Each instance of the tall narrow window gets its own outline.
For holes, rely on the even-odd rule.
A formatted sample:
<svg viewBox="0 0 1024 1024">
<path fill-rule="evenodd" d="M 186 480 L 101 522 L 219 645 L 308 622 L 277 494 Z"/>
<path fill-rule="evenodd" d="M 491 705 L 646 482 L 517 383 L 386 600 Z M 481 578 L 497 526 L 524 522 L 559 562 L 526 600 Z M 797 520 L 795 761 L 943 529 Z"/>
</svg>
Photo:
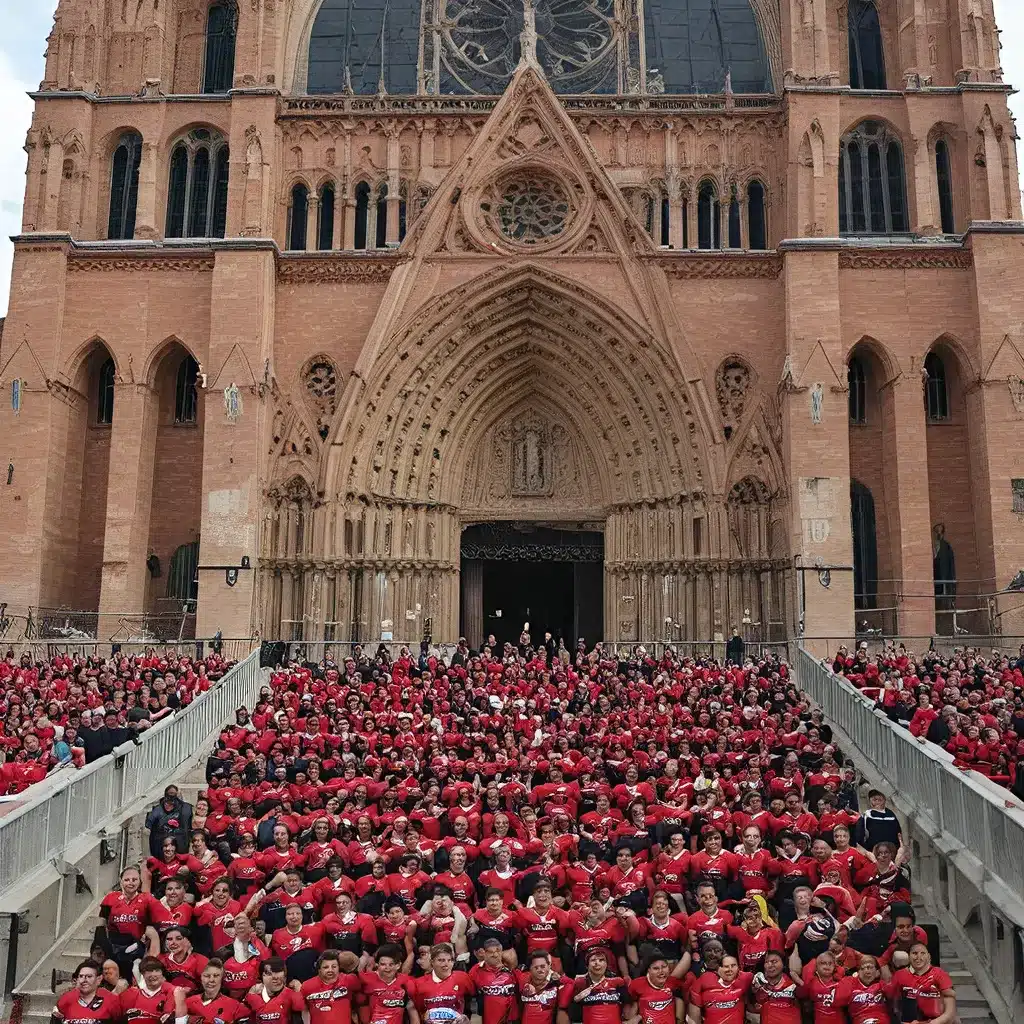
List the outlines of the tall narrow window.
<svg viewBox="0 0 1024 1024">
<path fill-rule="evenodd" d="M 197 389 L 198 363 L 190 356 L 185 356 L 178 368 L 176 379 L 175 414 L 175 424 L 188 424 L 195 423 L 197 419 Z"/>
<path fill-rule="evenodd" d="M 388 200 L 388 188 L 386 183 L 382 183 L 379 189 L 376 206 L 376 221 L 375 244 L 376 248 L 384 248 L 387 242 Z"/>
<path fill-rule="evenodd" d="M 198 583 L 197 572 L 200 543 L 196 541 L 190 544 L 179 546 L 173 553 L 170 563 L 167 590 L 167 598 L 183 602 L 196 602 L 198 595 Z"/>
<path fill-rule="evenodd" d="M 205 59 L 202 92 L 208 94 L 227 93 L 233 84 L 238 14 L 237 4 L 232 0 L 216 0 L 209 8 L 207 17 Z"/>
<path fill-rule="evenodd" d="M 689 221 L 688 200 L 684 194 L 681 205 L 682 227 L 682 245 L 684 249 L 689 249 Z"/>
<path fill-rule="evenodd" d="M 207 129 L 197 128 L 173 147 L 170 161 L 167 205 L 166 236 L 194 238 L 223 237 L 226 229 L 226 221 L 229 156 L 227 144 L 220 136 Z"/>
<path fill-rule="evenodd" d="M 728 214 L 728 242 L 729 248 L 738 249 L 742 247 L 741 213 L 739 200 L 734 186 L 733 185 Z"/>
<path fill-rule="evenodd" d="M 860 425 L 866 424 L 867 420 L 866 409 L 867 387 L 866 375 L 863 362 L 855 355 L 850 360 L 848 367 L 849 404 L 849 420 L 851 424 Z"/>
<path fill-rule="evenodd" d="M 698 248 L 703 249 L 716 249 L 721 248 L 720 207 L 715 187 L 712 182 L 705 181 L 700 186 L 698 194 Z"/>
<path fill-rule="evenodd" d="M 138 193 L 139 174 L 142 152 L 142 137 L 137 133 L 131 132 L 122 135 L 113 155 L 110 184 L 110 200 L 107 237 L 111 239 L 130 239 L 134 238 Z"/>
<path fill-rule="evenodd" d="M 848 0 L 848 28 L 850 71 L 850 84 L 852 89 L 886 89 L 881 27 L 875 0 Z"/>
<path fill-rule="evenodd" d="M 753 250 L 763 250 L 767 248 L 767 240 L 764 185 L 760 182 L 756 180 L 749 183 L 747 192 L 749 248 Z"/>
<path fill-rule="evenodd" d="M 938 140 L 935 148 L 936 170 L 941 223 L 941 229 L 944 234 L 952 234 L 955 230 L 955 222 L 953 206 L 951 162 L 947 143 L 943 140 Z"/>
<path fill-rule="evenodd" d="M 660 244 L 667 247 L 670 243 L 670 203 L 667 196 L 663 196 L 661 200 L 660 217 Z"/>
<path fill-rule="evenodd" d="M 930 352 L 926 357 L 924 367 L 926 372 L 925 393 L 925 403 L 927 420 L 933 423 L 947 421 L 949 417 L 949 399 L 947 379 L 944 363 L 940 356 L 934 352 Z"/>
<path fill-rule="evenodd" d="M 334 220 L 335 212 L 335 190 L 333 184 L 327 183 L 322 186 L 319 196 L 317 232 L 317 248 L 323 251 L 332 249 L 333 245 Z"/>
<path fill-rule="evenodd" d="M 115 388 L 115 365 L 112 358 L 108 358 L 101 367 L 98 376 L 97 407 L 97 424 L 112 425 L 114 408 Z"/>
<path fill-rule="evenodd" d="M 365 182 L 361 182 L 356 185 L 355 194 L 356 200 L 354 230 L 354 248 L 358 250 L 366 250 L 368 241 L 368 222 L 370 191 L 370 186 Z"/>
<path fill-rule="evenodd" d="M 291 197 L 291 205 L 289 217 L 288 250 L 304 251 L 307 247 L 307 226 L 309 202 L 308 188 L 302 183 L 293 186 Z"/>
<path fill-rule="evenodd" d="M 904 163 L 900 141 L 883 123 L 875 121 L 864 121 L 841 141 L 839 182 L 840 230 L 842 234 L 887 234 L 902 233 L 910 230 L 907 211 Z"/>
<path fill-rule="evenodd" d="M 855 609 L 872 609 L 877 607 L 878 581 L 877 531 L 874 499 L 871 490 L 856 480 L 851 480 L 851 520 L 853 540 L 854 582 Z"/>
<path fill-rule="evenodd" d="M 399 209 L 399 242 L 403 241 L 406 234 L 407 226 L 407 202 L 405 196 L 404 186 L 400 194 Z"/>
</svg>

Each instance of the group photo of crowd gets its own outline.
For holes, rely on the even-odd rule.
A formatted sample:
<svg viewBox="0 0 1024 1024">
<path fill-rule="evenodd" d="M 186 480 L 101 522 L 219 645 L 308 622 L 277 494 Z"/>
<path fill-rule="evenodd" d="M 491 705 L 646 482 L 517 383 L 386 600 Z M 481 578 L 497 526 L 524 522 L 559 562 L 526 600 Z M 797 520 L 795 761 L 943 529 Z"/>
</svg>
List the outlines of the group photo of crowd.
<svg viewBox="0 0 1024 1024">
<path fill-rule="evenodd" d="M 203 658 L 174 654 L 163 655 L 151 650 L 143 654 L 99 657 L 61 652 L 39 661 L 27 652 L 18 657 L 10 647 L 0 662 L 0 748 L 4 754 L 0 770 L 0 797 L 20 794 L 55 770 L 70 766 L 81 767 L 111 753 L 115 748 L 133 740 L 205 692 L 230 669 L 232 664 L 214 652 Z"/>
<path fill-rule="evenodd" d="M 52 1024 L 118 1021 L 188 1024 L 469 1024 L 892 1024 L 951 1024 L 958 1019 L 953 982 L 938 962 L 938 938 L 915 920 L 909 859 L 899 820 L 878 791 L 865 792 L 820 713 L 794 685 L 786 662 L 769 655 L 723 662 L 637 649 L 627 657 L 580 646 L 574 655 L 528 644 L 472 650 L 463 640 L 447 660 L 425 643 L 419 652 L 356 651 L 341 664 L 292 661 L 273 673 L 252 707 L 239 707 L 207 758 L 205 789 L 190 803 L 171 785 L 147 817 L 149 857 L 123 870 L 118 888 L 101 900 L 105 927 L 58 1002 Z"/>
<path fill-rule="evenodd" d="M 1024 645 L 1013 655 L 994 650 L 988 654 L 976 648 L 959 648 L 945 658 L 932 649 L 918 656 L 901 645 L 889 645 L 877 656 L 870 656 L 865 641 L 852 654 L 847 647 L 839 648 L 831 667 L 870 698 L 893 721 L 908 729 L 923 744 L 936 744 L 953 755 L 955 766 L 980 773 L 1024 800 L 1024 772 L 1018 771 L 1024 756 Z"/>
</svg>

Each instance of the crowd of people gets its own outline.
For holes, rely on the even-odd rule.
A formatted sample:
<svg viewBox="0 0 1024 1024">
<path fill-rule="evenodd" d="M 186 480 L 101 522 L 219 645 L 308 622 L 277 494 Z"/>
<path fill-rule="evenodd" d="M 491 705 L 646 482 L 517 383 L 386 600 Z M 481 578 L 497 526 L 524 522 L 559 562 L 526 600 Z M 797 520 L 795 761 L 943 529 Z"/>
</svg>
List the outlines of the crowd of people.
<svg viewBox="0 0 1024 1024">
<path fill-rule="evenodd" d="M 107 1020 L 180 1023 L 325 1024 L 509 1024 L 745 1024 L 750 1013 L 765 1024 L 953 1023 L 957 1012 L 951 979 L 937 963 L 937 943 L 915 921 L 907 852 L 897 817 L 874 790 L 861 809 L 858 776 L 833 743 L 830 728 L 792 682 L 786 663 L 766 657 L 734 665 L 638 651 L 623 660 L 598 650 L 559 656 L 529 647 L 474 651 L 462 642 L 447 662 L 431 649 L 317 664 L 292 664 L 273 673 L 251 710 L 241 706 L 208 759 L 205 790 L 191 807 L 172 786 L 149 815 L 150 857 L 122 873 L 119 888 L 101 901 L 106 927 L 55 1010 L 54 1024 Z"/>
<path fill-rule="evenodd" d="M 100 758 L 188 704 L 225 674 L 231 664 L 214 653 L 202 660 L 182 655 L 162 655 L 152 650 L 133 656 L 93 657 L 60 653 L 38 662 L 28 652 L 17 658 L 11 648 L 0 663 L 0 748 L 4 753 L 0 771 L 0 795 L 20 794 L 55 769 L 70 764 L 80 767 Z"/>
<path fill-rule="evenodd" d="M 833 671 L 846 677 L 894 721 L 907 728 L 922 743 L 936 743 L 953 755 L 957 766 L 979 772 L 1024 800 L 1024 772 L 1018 770 L 1024 758 L 1024 646 L 1013 656 L 994 650 L 988 655 L 976 648 L 957 649 L 951 657 L 942 657 L 932 649 L 919 657 L 901 645 L 887 645 L 877 656 L 870 656 L 865 641 L 853 652 L 841 646 L 832 663 Z"/>
</svg>

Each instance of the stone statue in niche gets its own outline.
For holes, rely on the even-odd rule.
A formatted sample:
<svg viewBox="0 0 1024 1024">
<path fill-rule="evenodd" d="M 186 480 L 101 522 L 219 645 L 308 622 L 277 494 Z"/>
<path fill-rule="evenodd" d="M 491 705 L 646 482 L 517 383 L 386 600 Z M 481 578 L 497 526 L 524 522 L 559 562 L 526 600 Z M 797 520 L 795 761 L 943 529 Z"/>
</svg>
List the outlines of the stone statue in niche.
<svg viewBox="0 0 1024 1024">
<path fill-rule="evenodd" d="M 547 464 L 546 451 L 546 439 L 538 426 L 531 425 L 522 430 L 513 443 L 512 461 L 513 477 L 513 493 L 525 495 L 545 493 L 546 488 Z"/>
<path fill-rule="evenodd" d="M 810 393 L 811 409 L 811 419 L 813 424 L 820 424 L 822 417 L 823 398 L 824 390 L 822 382 L 818 382 L 813 385 Z"/>
</svg>

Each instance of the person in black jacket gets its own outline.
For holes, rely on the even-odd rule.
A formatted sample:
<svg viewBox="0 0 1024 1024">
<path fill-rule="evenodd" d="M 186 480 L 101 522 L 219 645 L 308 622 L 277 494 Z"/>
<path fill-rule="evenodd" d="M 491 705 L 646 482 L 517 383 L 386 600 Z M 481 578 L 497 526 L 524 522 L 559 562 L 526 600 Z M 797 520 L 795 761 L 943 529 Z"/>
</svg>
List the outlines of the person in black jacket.
<svg viewBox="0 0 1024 1024">
<path fill-rule="evenodd" d="M 180 852 L 187 851 L 191 828 L 193 812 L 192 806 L 180 798 L 178 788 L 169 784 L 160 802 L 148 814 L 144 826 L 150 830 L 150 848 L 152 856 L 159 858 L 162 851 L 162 844 L 167 837 L 173 837 Z"/>
<path fill-rule="evenodd" d="M 731 636 L 726 646 L 726 660 L 738 666 L 742 666 L 744 659 L 745 644 L 737 629 L 733 628 Z"/>
</svg>

